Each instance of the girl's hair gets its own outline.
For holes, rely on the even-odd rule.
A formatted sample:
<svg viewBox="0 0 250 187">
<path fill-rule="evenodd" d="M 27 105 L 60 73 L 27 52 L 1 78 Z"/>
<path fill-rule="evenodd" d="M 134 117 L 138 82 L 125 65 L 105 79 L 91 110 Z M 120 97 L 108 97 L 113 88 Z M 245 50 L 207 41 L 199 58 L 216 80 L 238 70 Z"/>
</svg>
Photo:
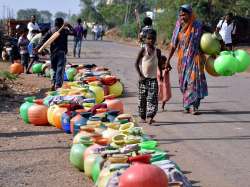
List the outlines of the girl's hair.
<svg viewBox="0 0 250 187">
<path fill-rule="evenodd" d="M 155 39 L 157 38 L 157 34 L 155 30 L 153 29 L 151 29 L 147 31 L 147 37 L 149 35 L 153 36 L 154 40 Z"/>
<path fill-rule="evenodd" d="M 143 21 L 144 25 L 147 26 L 152 26 L 152 19 L 149 17 L 145 17 Z"/>
</svg>

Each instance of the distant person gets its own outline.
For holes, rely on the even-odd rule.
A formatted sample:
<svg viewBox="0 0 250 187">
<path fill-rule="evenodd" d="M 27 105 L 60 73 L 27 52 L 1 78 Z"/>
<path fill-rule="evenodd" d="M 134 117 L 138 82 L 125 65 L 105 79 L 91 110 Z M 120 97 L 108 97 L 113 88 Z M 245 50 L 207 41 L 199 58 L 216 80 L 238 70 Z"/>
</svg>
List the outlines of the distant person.
<svg viewBox="0 0 250 187">
<path fill-rule="evenodd" d="M 36 17 L 37 16 L 33 15 L 31 17 L 31 22 L 28 23 L 27 27 L 29 31 L 28 36 L 27 35 L 28 40 L 31 40 L 34 35 L 38 33 L 39 33 L 40 29 L 39 26 L 36 21 Z"/>
<path fill-rule="evenodd" d="M 53 80 L 51 90 L 55 90 L 61 87 L 62 87 L 63 83 L 64 72 L 66 64 L 66 55 L 68 51 L 67 44 L 68 46 L 68 35 L 75 35 L 74 29 L 70 24 L 66 23 L 64 25 L 64 21 L 63 18 L 56 18 L 55 21 L 55 26 L 46 33 L 42 40 L 36 48 L 35 51 L 39 51 L 38 50 L 54 33 L 60 29 L 63 25 L 69 29 L 65 28 L 64 28 L 60 31 L 60 35 L 59 36 L 56 40 L 52 42 L 50 46 L 51 58 L 51 66 L 54 73 L 53 74 Z"/>
<path fill-rule="evenodd" d="M 87 40 L 88 28 L 88 27 L 85 21 L 84 20 L 83 27 L 83 37 L 86 41 Z"/>
<path fill-rule="evenodd" d="M 142 123 L 145 123 L 147 119 L 149 119 L 148 124 L 152 124 L 154 122 L 154 118 L 158 110 L 158 92 L 157 73 L 157 69 L 161 70 L 160 71 L 160 80 L 161 82 L 163 78 L 162 75 L 162 70 L 159 62 L 161 58 L 161 50 L 155 47 L 156 37 L 156 32 L 155 30 L 151 30 L 147 33 L 145 41 L 145 45 L 140 51 L 137 58 L 135 65 L 137 72 L 139 76 L 139 104 L 138 108 L 139 110 L 139 114 Z"/>
<path fill-rule="evenodd" d="M 103 37 L 105 33 L 105 29 L 103 25 L 101 25 L 103 24 L 99 25 L 98 30 L 99 35 L 98 33 L 100 40 L 103 40 Z"/>
<path fill-rule="evenodd" d="M 19 50 L 21 57 L 21 62 L 24 67 L 26 71 L 27 74 L 28 72 L 29 58 L 28 47 L 29 41 L 27 37 L 28 31 L 28 29 L 26 28 L 22 31 L 21 35 L 18 40 L 18 44 Z"/>
<path fill-rule="evenodd" d="M 95 23 L 92 27 L 92 38 L 93 40 L 97 40 L 98 36 L 98 25 Z"/>
<path fill-rule="evenodd" d="M 82 25 L 82 21 L 79 17 L 79 19 L 77 19 L 77 24 L 74 29 L 75 34 L 74 41 L 73 56 L 75 57 L 76 55 L 76 51 L 79 59 L 80 58 L 81 50 L 82 41 L 84 34 L 84 29 Z"/>
<path fill-rule="evenodd" d="M 233 19 L 233 14 L 231 13 L 227 13 L 229 14 L 226 14 L 225 18 L 220 20 L 218 24 L 217 25 L 216 32 L 219 33 L 222 38 L 224 46 L 222 47 L 225 48 L 227 50 L 233 50 L 233 37 L 236 33 L 236 25 Z"/>
<path fill-rule="evenodd" d="M 30 57 L 30 61 L 31 60 L 27 70 L 27 74 L 30 74 L 30 70 L 35 61 L 38 61 L 39 59 L 38 55 L 35 53 L 34 53 L 33 49 L 35 49 L 39 44 L 42 40 L 42 38 L 49 30 L 49 28 L 44 27 L 46 28 L 41 29 L 41 33 L 37 33 L 31 40 L 29 43 L 28 48 L 29 53 Z"/>
<path fill-rule="evenodd" d="M 146 36 L 148 31 L 153 29 L 152 24 L 152 19 L 149 17 L 145 17 L 143 21 L 144 26 L 142 27 L 140 31 L 139 38 L 140 46 L 143 47 L 144 47 L 145 43 Z"/>
</svg>

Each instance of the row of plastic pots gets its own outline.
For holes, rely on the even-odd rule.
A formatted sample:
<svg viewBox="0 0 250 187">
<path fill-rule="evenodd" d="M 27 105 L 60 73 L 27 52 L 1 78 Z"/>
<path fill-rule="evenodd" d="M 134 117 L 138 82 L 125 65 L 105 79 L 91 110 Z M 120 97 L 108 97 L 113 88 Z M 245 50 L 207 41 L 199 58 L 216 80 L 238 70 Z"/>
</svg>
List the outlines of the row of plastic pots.
<svg viewBox="0 0 250 187">
<path fill-rule="evenodd" d="M 82 104 L 80 105 L 77 103 L 54 105 L 50 106 L 45 104 L 46 99 L 38 99 L 36 100 L 32 97 L 25 99 L 25 103 L 22 104 L 20 108 L 20 114 L 25 123 L 30 123 L 36 125 L 46 125 L 50 124 L 59 128 L 64 127 L 65 132 L 69 133 L 69 125 L 67 128 L 63 123 L 67 115 L 70 119 L 72 118 L 76 120 L 80 119 L 80 115 L 77 114 L 85 115 L 84 117 L 86 118 L 97 113 L 109 112 L 113 110 L 118 111 L 118 113 L 123 113 L 123 103 L 119 99 L 113 98 L 106 98 L 105 103 L 97 104 L 95 103 L 95 99 L 84 99 Z"/>
<path fill-rule="evenodd" d="M 118 97 L 122 95 L 123 91 L 123 86 L 120 81 L 117 81 L 115 84 L 111 85 L 104 85 L 100 84 L 97 82 L 92 82 L 87 85 L 88 84 L 85 84 L 77 82 L 71 82 L 65 83 L 63 87 L 57 90 L 57 94 L 60 95 L 64 96 L 69 95 L 83 95 L 89 98 L 93 97 L 95 98 L 97 103 L 101 103 L 104 100 L 105 96 L 111 95 L 115 97 Z M 86 96 L 86 92 L 90 91 L 95 94 Z"/>
<path fill-rule="evenodd" d="M 64 75 L 64 81 L 81 81 L 87 84 L 91 82 L 98 82 L 98 84 L 108 85 L 110 86 L 116 83 L 119 80 L 114 76 L 112 76 L 110 71 L 106 68 L 102 67 L 98 67 L 94 66 L 93 68 L 85 68 L 86 64 L 85 66 L 78 66 L 77 68 L 69 66 L 67 67 L 66 68 Z M 53 72 L 51 72 L 50 65 L 41 63 L 37 63 L 32 66 L 32 72 L 36 74 L 43 73 L 47 75 L 48 77 L 52 76 Z"/>
<path fill-rule="evenodd" d="M 141 128 L 136 127 L 134 118 L 128 114 L 124 114 L 116 117 L 112 123 L 105 124 L 105 129 L 101 124 L 94 126 L 88 125 L 80 127 L 80 132 L 73 138 L 73 145 L 70 152 L 70 161 L 73 166 L 84 172 L 86 176 L 90 177 L 94 182 L 96 186 L 101 187 L 117 186 L 126 187 L 167 187 L 169 182 L 177 182 L 181 185 L 185 182 L 189 185 L 191 185 L 188 180 L 182 173 L 177 165 L 172 161 L 168 160 L 168 157 L 166 153 L 157 148 L 157 141 L 150 140 L 143 132 Z M 171 177 L 171 173 L 175 172 L 182 176 L 185 181 L 178 181 Z M 121 122 L 121 118 L 126 121 Z"/>
</svg>

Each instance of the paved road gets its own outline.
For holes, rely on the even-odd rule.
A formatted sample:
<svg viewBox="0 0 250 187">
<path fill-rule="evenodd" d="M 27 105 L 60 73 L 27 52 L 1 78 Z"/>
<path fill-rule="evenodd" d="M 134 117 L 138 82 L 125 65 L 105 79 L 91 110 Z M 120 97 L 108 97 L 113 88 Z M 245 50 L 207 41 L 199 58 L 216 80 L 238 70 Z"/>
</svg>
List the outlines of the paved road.
<svg viewBox="0 0 250 187">
<path fill-rule="evenodd" d="M 194 116 L 187 114 L 182 114 L 182 98 L 178 86 L 176 67 L 171 73 L 171 79 L 173 96 L 167 105 L 167 111 L 158 113 L 156 120 L 158 121 L 156 127 L 145 127 L 147 132 L 160 141 L 162 149 L 170 151 L 171 158 L 177 162 L 187 175 L 193 182 L 194 186 L 221 187 L 249 186 L 250 180 L 250 106 L 250 74 L 246 74 L 236 75 L 232 77 L 223 77 L 215 78 L 207 76 L 209 88 L 209 96 L 202 102 L 201 107 L 202 115 Z M 94 63 L 107 66 L 124 82 L 126 91 L 125 95 L 123 99 L 126 105 L 126 110 L 133 113 L 137 113 L 137 77 L 134 66 L 134 62 L 139 48 L 106 41 L 100 42 L 88 41 L 84 43 L 84 53 L 80 59 L 75 59 L 69 56 L 68 61 L 75 63 Z M 175 64 L 175 58 L 171 64 Z"/>
</svg>

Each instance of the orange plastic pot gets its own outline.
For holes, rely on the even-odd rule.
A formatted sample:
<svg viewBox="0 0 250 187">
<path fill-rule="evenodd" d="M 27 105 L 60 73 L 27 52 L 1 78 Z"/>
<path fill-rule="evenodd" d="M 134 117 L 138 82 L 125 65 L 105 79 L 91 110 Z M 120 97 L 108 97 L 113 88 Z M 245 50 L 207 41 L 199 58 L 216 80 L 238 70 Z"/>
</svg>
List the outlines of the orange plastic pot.
<svg viewBox="0 0 250 187">
<path fill-rule="evenodd" d="M 11 66 L 10 64 L 10 71 L 9 69 L 10 73 L 14 74 L 18 74 L 18 75 L 24 72 L 24 68 L 22 64 L 20 63 L 15 62 L 15 64 L 14 62 Z"/>
<path fill-rule="evenodd" d="M 107 108 L 111 110 L 116 110 L 120 111 L 120 115 L 122 112 L 123 114 L 124 108 L 122 101 L 118 99 L 106 99 L 104 103 L 108 104 L 107 105 Z"/>
<path fill-rule="evenodd" d="M 63 113 L 67 111 L 67 108 L 60 107 L 58 108 L 54 111 L 53 120 L 56 127 L 57 128 L 62 129 L 62 120 L 61 122 Z"/>
<path fill-rule="evenodd" d="M 97 78 L 94 76 L 90 77 L 88 77 L 85 79 L 88 83 L 89 82 L 97 81 Z"/>
<path fill-rule="evenodd" d="M 38 125 L 47 125 L 49 124 L 48 121 L 47 115 L 48 107 L 44 105 L 41 105 L 35 104 L 31 106 L 28 111 L 29 120 L 31 124 Z"/>
<path fill-rule="evenodd" d="M 104 113 L 108 111 L 108 109 L 106 108 L 98 108 L 100 109 L 96 109 L 96 114 L 100 113 Z"/>
<path fill-rule="evenodd" d="M 105 146 L 109 144 L 109 139 L 107 138 L 98 137 L 98 138 L 93 139 L 94 143 L 98 144 L 99 145 Z"/>
</svg>

